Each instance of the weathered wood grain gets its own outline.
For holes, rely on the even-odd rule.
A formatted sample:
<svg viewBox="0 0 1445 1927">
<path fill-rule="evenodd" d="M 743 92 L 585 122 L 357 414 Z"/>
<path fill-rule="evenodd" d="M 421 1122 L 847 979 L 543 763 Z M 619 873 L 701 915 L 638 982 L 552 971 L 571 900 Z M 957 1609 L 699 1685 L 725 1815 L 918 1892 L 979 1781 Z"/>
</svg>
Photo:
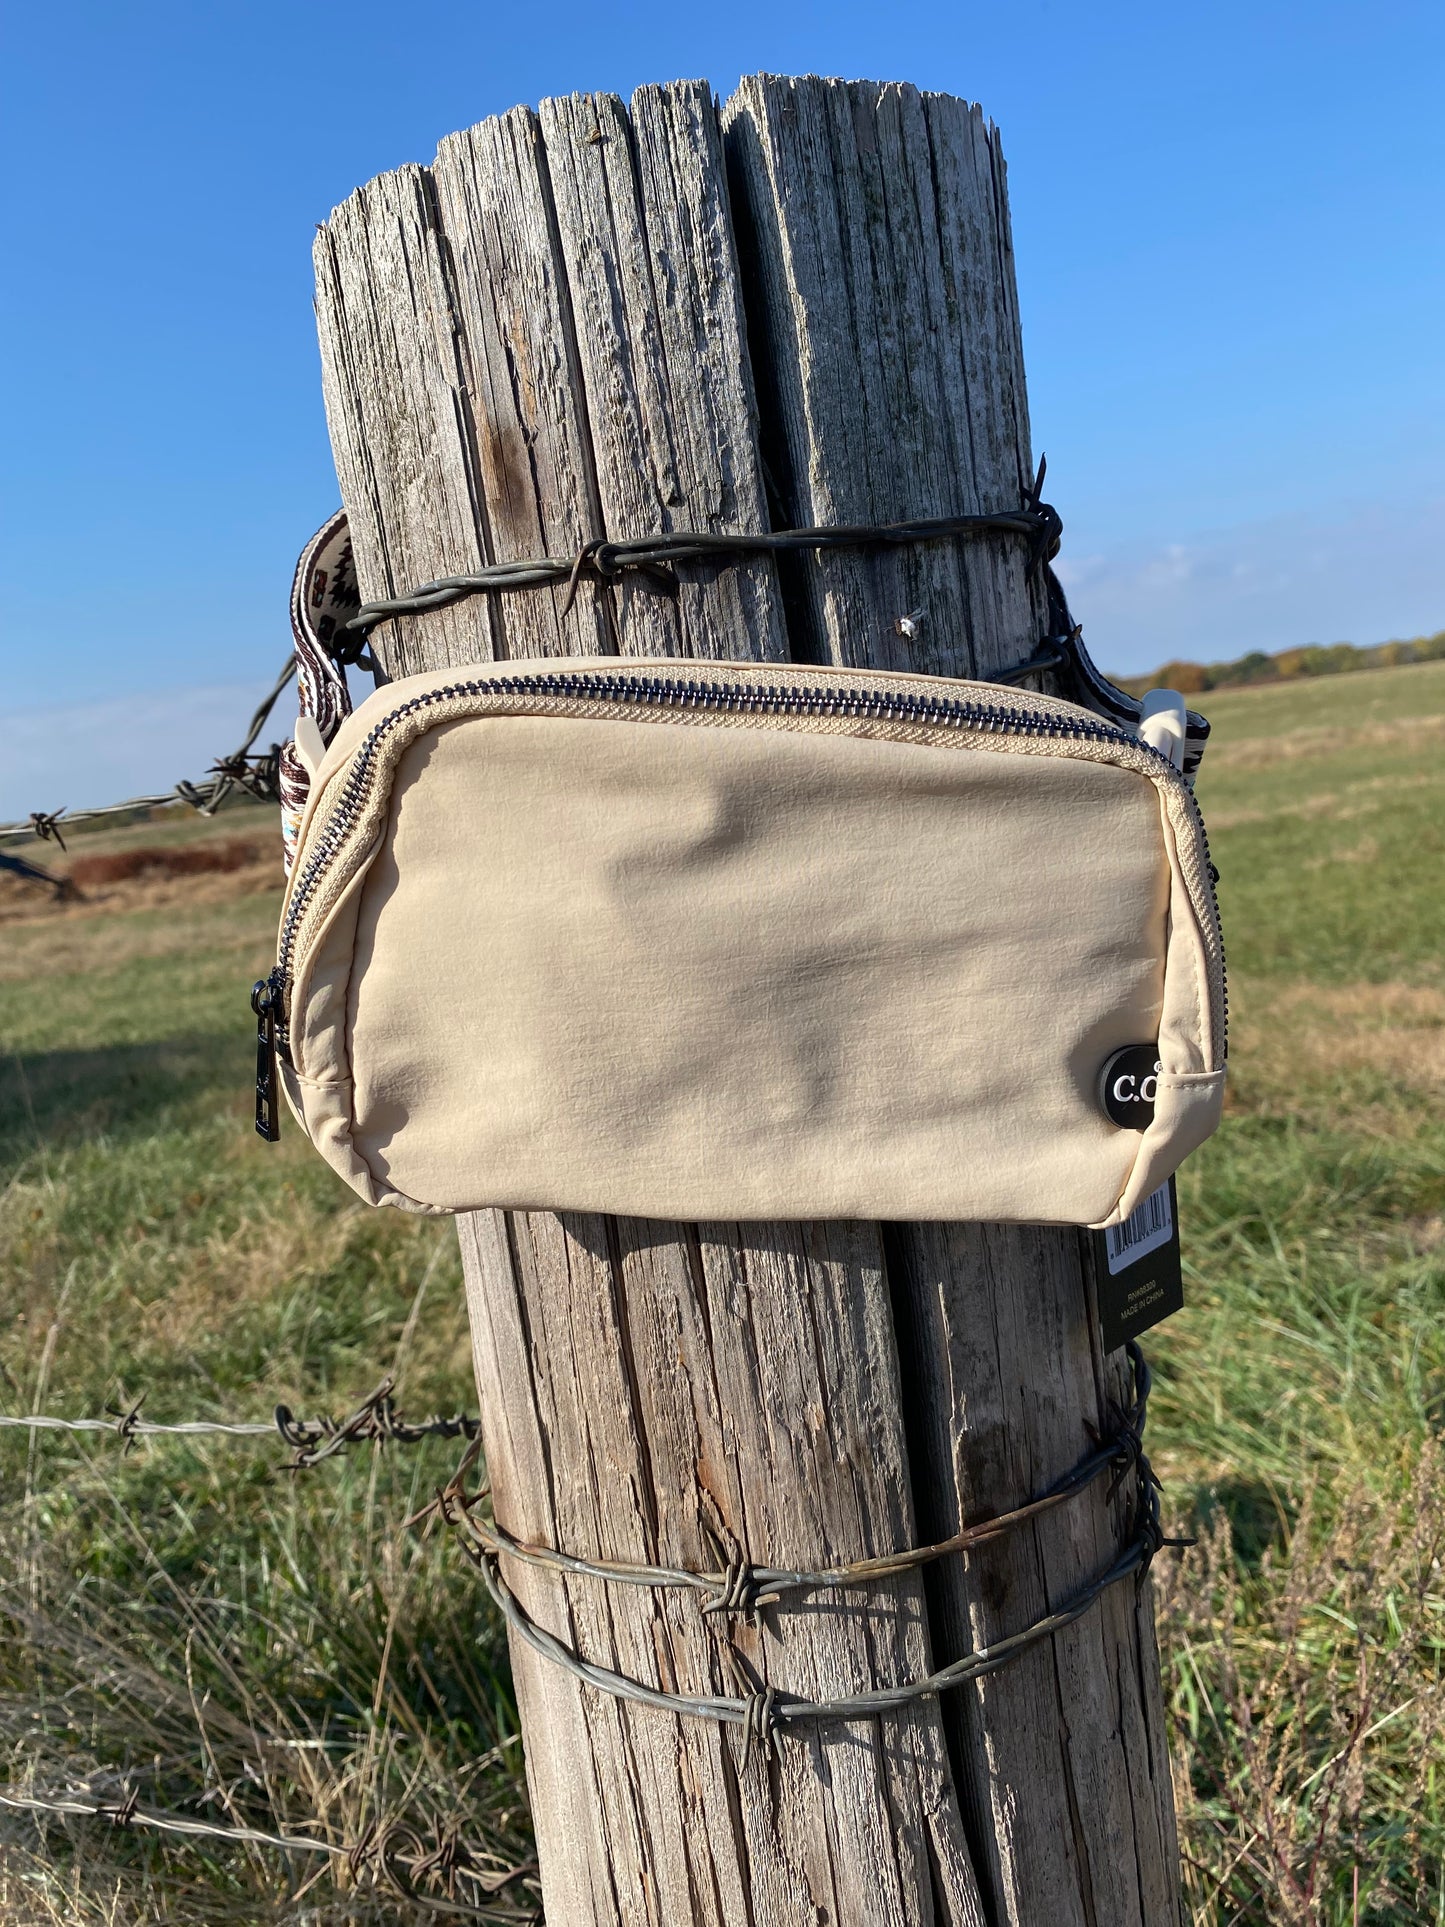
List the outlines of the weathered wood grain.
<svg viewBox="0 0 1445 1927">
<path fill-rule="evenodd" d="M 427 171 L 411 166 L 368 183 L 332 214 L 313 247 L 326 413 L 363 596 L 389 597 L 444 573 L 471 571 L 492 559 L 473 484 L 472 427 L 460 354 L 457 320 Z M 383 656 L 391 676 L 413 672 L 444 653 L 458 660 L 494 654 L 492 611 L 474 604 L 390 628 Z"/>
<path fill-rule="evenodd" d="M 614 95 L 579 95 L 543 102 L 540 111 L 555 199 L 560 244 L 576 315 L 578 357 L 591 413 L 594 453 L 607 533 L 637 537 L 682 528 L 741 530 L 767 525 L 750 368 L 715 106 L 705 83 L 640 89 L 629 114 Z M 676 604 L 633 581 L 621 627 L 624 652 L 645 655 L 782 658 L 786 649 L 775 576 L 769 563 L 686 571 Z"/>
<path fill-rule="evenodd" d="M 548 104 L 549 145 L 520 111 L 444 143 L 433 196 L 414 195 L 409 226 L 375 183 L 338 216 L 320 264 L 344 297 L 325 309 L 333 394 L 346 377 L 337 343 L 384 338 L 398 361 L 340 404 L 356 415 L 388 388 L 422 414 L 407 442 L 475 451 L 471 485 L 491 556 L 682 525 L 745 528 L 766 520 L 715 109 L 705 87 L 646 90 L 629 121 L 611 98 Z M 609 1556 L 705 1560 L 703 1495 L 745 1543 L 813 1563 L 903 1544 L 913 1533 L 890 1318 L 876 1232 L 872 1227 L 670 1228 L 488 1213 L 463 1226 L 491 1475 L 501 1516 L 519 1531 Z M 970 1922 L 982 1918 L 956 1813 L 938 1707 L 790 1747 L 780 1768 L 738 1771 L 734 1738 L 588 1694 L 522 1649 L 515 1656 L 551 1919 L 795 1920 L 803 1903 L 827 1919 Z M 658 1682 L 735 1690 L 695 1605 L 519 1572 L 516 1588 L 541 1621 L 603 1661 Z M 812 1695 L 903 1677 L 930 1664 L 919 1585 L 856 1619 L 825 1611 L 738 1643 L 761 1677 Z M 615 613 L 623 647 L 712 655 L 782 655 L 786 641 L 772 567 L 764 563 Z M 443 564 L 402 464 L 376 515 L 377 545 L 363 560 L 365 592 L 402 568 L 436 574 Z M 383 244 L 407 260 L 448 260 L 459 282 L 435 312 L 462 317 L 459 340 L 418 307 L 413 282 L 402 279 L 409 306 L 375 323 L 373 264 Z M 509 599 L 471 645 L 521 657 L 568 646 L 551 597 Z M 571 443 L 569 476 L 582 471 L 595 493 L 582 507 L 555 487 L 545 459 L 490 461 L 497 446 L 543 451 Z M 417 623 L 404 662 L 454 660 L 468 648 Z M 585 619 L 573 647 L 597 647 Z"/>
<path fill-rule="evenodd" d="M 788 519 L 865 519 L 1014 505 L 1029 456 L 1001 159 L 977 111 L 911 91 L 768 80 L 747 83 L 727 112 L 731 202 L 711 92 L 697 83 L 557 101 L 503 116 L 445 140 L 431 172 L 408 168 L 359 190 L 317 238 L 318 303 L 328 415 L 366 596 L 480 562 L 677 527 L 742 528 Z M 961 1507 L 1008 1505 L 1079 1456 L 1102 1394 L 1072 1239 L 975 1227 L 667 1226 L 570 1216 L 480 1213 L 460 1224 L 490 1474 L 499 1515 L 513 1530 L 596 1555 L 696 1563 L 710 1557 L 703 1520 L 717 1513 L 755 1556 L 812 1563 L 878 1553 L 947 1527 Z M 1054 1645 L 1014 1688 L 788 1743 L 781 1764 L 740 1767 L 735 1737 L 596 1695 L 520 1648 L 513 1652 L 551 1927 L 603 1923 L 945 1923 L 1172 1920 L 1170 1875 L 1135 1860 L 1168 1844 L 1145 1608 L 1128 1600 Z M 1040 615 L 1019 554 L 945 546 L 888 557 L 831 556 L 779 582 L 773 566 L 686 572 L 678 599 L 590 586 L 564 619 L 559 596 L 535 592 L 379 630 L 374 647 L 391 673 L 466 659 L 598 652 L 805 657 L 962 671 L 1028 653 Z M 1098 1510 L 970 1571 L 769 1616 L 734 1642 L 758 1678 L 812 1696 L 903 1679 L 990 1629 L 1012 1628 L 1105 1555 L 1113 1524 Z M 733 1691 L 719 1630 L 693 1603 L 523 1570 L 509 1575 L 529 1611 L 592 1657 L 660 1684 Z M 1124 1742 L 1140 1817 L 1123 1816 L 1113 1759 Z"/>
<path fill-rule="evenodd" d="M 494 561 L 573 552 L 606 531 L 591 454 L 592 437 L 578 365 L 569 291 L 560 265 L 545 149 L 537 116 L 519 108 L 442 141 L 434 166 L 435 196 L 460 322 L 476 457 L 474 488 Z M 494 615 L 502 647 L 509 657 L 617 652 L 612 598 L 582 594 L 564 622 L 562 591 L 548 590 L 517 599 Z M 456 660 L 450 638 L 432 648 L 432 661 Z"/>
<path fill-rule="evenodd" d="M 724 114 L 734 189 L 746 235 L 754 355 L 771 376 L 788 512 L 802 521 L 896 519 L 1012 506 L 1031 467 L 1001 154 L 976 108 L 908 88 L 760 78 L 745 81 Z M 1014 1923 L 1157 1923 L 1178 1918 L 1177 1859 L 1150 1614 L 1121 1595 L 1047 1646 L 948 1700 L 950 1735 L 986 1895 L 997 1918 Z M 894 1227 L 887 1238 L 921 1522 L 930 1538 L 1041 1487 L 1078 1459 L 1109 1392 L 1089 1313 L 1079 1239 L 1072 1231 L 971 1226 Z M 1028 654 L 1043 614 L 1022 553 L 982 544 L 927 556 L 821 558 L 810 572 L 807 612 L 821 659 L 894 667 L 901 654 L 893 614 L 912 613 L 914 661 L 945 674 L 985 673 Z M 1111 1557 L 1121 1528 L 1098 1493 L 1042 1522 L 1031 1535 L 937 1570 L 928 1587 L 938 1649 L 950 1659 L 1048 1612 Z"/>
<path fill-rule="evenodd" d="M 862 522 L 1016 507 L 1030 459 L 1012 285 L 1003 274 L 1002 199 L 991 173 L 992 145 L 977 108 L 903 88 L 760 77 L 744 83 L 725 111 L 732 179 L 751 275 L 754 358 L 765 393 L 765 456 L 779 483 L 782 513 L 796 523 Z M 1023 579 L 1020 555 L 993 544 L 937 543 L 883 553 L 830 551 L 804 566 L 809 634 L 797 642 L 824 661 L 952 674 L 983 673 L 1029 654 L 1042 611 Z M 930 115 L 953 137 L 938 144 L 946 213 L 935 190 Z"/>
</svg>

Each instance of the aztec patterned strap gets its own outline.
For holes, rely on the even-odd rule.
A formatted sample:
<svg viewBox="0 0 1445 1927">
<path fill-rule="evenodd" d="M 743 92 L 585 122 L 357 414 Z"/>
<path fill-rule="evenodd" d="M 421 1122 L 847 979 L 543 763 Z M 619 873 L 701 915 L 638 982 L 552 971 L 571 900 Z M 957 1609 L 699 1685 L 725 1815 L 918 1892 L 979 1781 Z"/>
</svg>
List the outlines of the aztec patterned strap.
<svg viewBox="0 0 1445 1927">
<path fill-rule="evenodd" d="M 341 625 L 360 605 L 346 514 L 339 509 L 308 542 L 297 563 L 291 594 L 291 621 L 295 652 L 299 714 L 314 719 L 324 743 L 329 744 L 352 705 L 337 639 Z M 285 868 L 289 875 L 311 779 L 292 739 L 284 743 L 278 760 Z"/>
</svg>

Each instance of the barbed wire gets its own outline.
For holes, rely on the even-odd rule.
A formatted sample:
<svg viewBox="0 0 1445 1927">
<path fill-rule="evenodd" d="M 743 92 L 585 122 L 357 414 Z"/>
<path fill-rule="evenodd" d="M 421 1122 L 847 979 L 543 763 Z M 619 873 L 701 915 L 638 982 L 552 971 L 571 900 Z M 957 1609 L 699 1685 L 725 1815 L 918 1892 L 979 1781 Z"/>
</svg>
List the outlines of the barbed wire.
<svg viewBox="0 0 1445 1927">
<path fill-rule="evenodd" d="M 1110 1567 L 1086 1585 L 1062 1607 L 1009 1636 L 918 1679 L 842 1697 L 817 1701 L 785 1694 L 773 1686 L 751 1683 L 752 1691 L 737 1696 L 689 1695 L 654 1687 L 584 1657 L 533 1620 L 501 1575 L 498 1558 L 462 1542 L 465 1555 L 479 1570 L 490 1595 L 513 1631 L 537 1653 L 609 1696 L 643 1704 L 668 1713 L 742 1727 L 744 1765 L 757 1741 L 767 1742 L 776 1752 L 778 1734 L 791 1726 L 876 1718 L 999 1670 L 1034 1645 L 1073 1624 L 1111 1587 L 1134 1574 L 1142 1577 L 1161 1545 L 1180 1543 L 1165 1538 L 1157 1521 L 1157 1503 L 1149 1508 L 1128 1545 Z M 735 1654 L 730 1657 L 739 1673 L 742 1665 Z"/>
<path fill-rule="evenodd" d="M 326 1856 L 345 1864 L 353 1885 L 369 1870 L 379 1876 L 402 1897 L 453 1916 L 493 1922 L 540 1922 L 540 1908 L 486 1904 L 461 1898 L 457 1883 L 467 1881 L 489 1899 L 515 1883 L 535 1884 L 537 1869 L 534 1859 L 509 1865 L 498 1856 L 470 1847 L 458 1831 L 435 1824 L 430 1843 L 408 1822 L 373 1823 L 350 1845 L 320 1838 L 210 1821 L 141 1805 L 133 1787 L 119 1800 L 102 1800 L 86 1794 L 41 1795 L 0 1790 L 0 1807 L 41 1816 L 102 1819 L 119 1828 L 137 1827 L 179 1837 L 211 1840 Z M 441 1895 L 416 1885 L 427 1880 L 442 1880 L 445 1890 Z"/>
<path fill-rule="evenodd" d="M 418 1423 L 405 1420 L 393 1403 L 394 1379 L 388 1375 L 348 1417 L 339 1421 L 325 1415 L 315 1419 L 297 1419 L 286 1404 L 275 1405 L 271 1422 L 196 1420 L 168 1423 L 148 1421 L 140 1416 L 143 1396 L 124 1411 L 113 1411 L 107 1418 L 66 1418 L 40 1414 L 17 1416 L 0 1415 L 0 1428 L 71 1433 L 110 1433 L 120 1438 L 127 1453 L 138 1438 L 162 1436 L 192 1437 L 209 1435 L 245 1438 L 279 1437 L 296 1454 L 283 1469 L 290 1471 L 308 1470 L 356 1443 L 412 1444 L 428 1438 L 479 1438 L 480 1421 L 472 1415 L 434 1416 Z"/>
<path fill-rule="evenodd" d="M 797 551 L 892 547 L 1009 534 L 1025 538 L 1036 564 L 1043 564 L 1057 549 L 1063 526 L 1057 511 L 1039 498 L 1046 466 L 1041 461 L 1036 481 L 1016 510 L 871 525 L 821 526 L 754 532 L 677 531 L 627 540 L 592 539 L 569 557 L 537 557 L 492 564 L 474 572 L 437 579 L 405 594 L 364 604 L 342 626 L 343 631 L 363 638 L 385 621 L 439 609 L 480 594 L 498 594 L 543 587 L 566 587 L 561 615 L 569 613 L 584 578 L 609 583 L 636 571 L 659 592 L 675 598 L 680 585 L 669 564 L 684 561 L 730 564 L 751 556 Z"/>
<path fill-rule="evenodd" d="M 407 1523 L 415 1524 L 438 1512 L 489 1556 L 505 1555 L 526 1564 L 635 1587 L 689 1590 L 701 1595 L 703 1614 L 740 1613 L 756 1622 L 763 1607 L 778 1603 L 789 1592 L 851 1589 L 907 1573 L 956 1553 L 975 1550 L 1050 1512 L 1113 1471 L 1108 1497 L 1112 1498 L 1131 1470 L 1139 1470 L 1152 1487 L 1158 1483 L 1141 1444 L 1153 1376 L 1140 1348 L 1131 1341 L 1128 1351 L 1135 1384 L 1129 1408 L 1113 1406 L 1111 1431 L 1096 1443 L 1096 1449 L 1042 1494 L 1013 1509 L 976 1522 L 933 1544 L 829 1567 L 802 1569 L 752 1564 L 714 1506 L 703 1528 L 719 1560 L 719 1570 L 701 1570 L 652 1564 L 588 1559 L 514 1537 L 496 1522 L 476 1513 L 487 1492 L 466 1493 L 464 1481 L 481 1448 L 469 1450 L 447 1488 Z"/>
<path fill-rule="evenodd" d="M 477 572 L 438 579 L 407 593 L 365 604 L 320 636 L 310 632 L 304 595 L 292 610 L 298 650 L 307 641 L 338 669 L 357 663 L 376 671 L 365 641 L 377 626 L 398 617 L 444 608 L 474 596 L 545 587 L 565 587 L 564 616 L 570 609 L 583 579 L 609 584 L 633 571 L 659 592 L 675 596 L 680 585 L 670 565 L 683 560 L 724 565 L 752 556 L 797 551 L 890 547 L 989 536 L 1023 537 L 1034 567 L 1044 567 L 1049 589 L 1050 631 L 1027 657 L 982 679 L 1010 685 L 1058 671 L 1076 699 L 1128 728 L 1137 725 L 1139 704 L 1101 677 L 1088 659 L 1059 584 L 1047 564 L 1059 546 L 1063 524 L 1056 510 L 1041 498 L 1047 465 L 1041 459 L 1036 477 L 1024 490 L 1019 509 L 878 525 L 817 527 L 741 533 L 681 531 L 623 541 L 591 540 L 567 558 L 544 556 L 489 565 Z M 172 789 L 90 809 L 34 811 L 25 822 L 0 825 L 0 843 L 38 838 L 65 847 L 64 834 L 70 827 L 183 802 L 209 817 L 238 789 L 266 801 L 280 801 L 282 744 L 256 756 L 252 748 L 282 691 L 297 672 L 293 656 L 257 709 L 239 750 L 214 762 L 202 783 L 178 782 Z M 1196 765 L 1209 725 L 1190 714 L 1188 767 Z M 318 536 L 303 554 L 297 583 L 316 556 Z"/>
<path fill-rule="evenodd" d="M 742 1727 L 744 1764 L 759 1740 L 776 1748 L 779 1734 L 792 1726 L 878 1717 L 998 1670 L 1036 1644 L 1080 1619 L 1105 1592 L 1133 1574 L 1141 1579 L 1161 1547 L 1193 1544 L 1163 1533 L 1158 1480 L 1141 1443 L 1152 1376 L 1137 1342 L 1126 1347 L 1134 1379 L 1129 1407 L 1111 1405 L 1112 1430 L 1082 1462 L 1037 1498 L 933 1544 L 826 1568 L 800 1569 L 754 1564 L 735 1540 L 727 1547 L 711 1521 L 707 1531 L 727 1560 L 721 1572 L 593 1560 L 515 1539 L 494 1523 L 473 1516 L 484 1493 L 467 1494 L 464 1481 L 477 1450 L 469 1451 L 451 1482 L 409 1524 L 437 1513 L 450 1528 L 512 1631 L 538 1654 L 605 1694 L 678 1715 Z M 1022 1629 L 915 1680 L 822 1700 L 809 1700 L 749 1678 L 740 1655 L 725 1641 L 720 1650 L 739 1688 L 737 1695 L 681 1693 L 654 1686 L 588 1659 L 535 1621 L 514 1593 L 500 1570 L 503 1557 L 609 1583 L 692 1591 L 703 1596 L 702 1613 L 744 1613 L 757 1622 L 761 1609 L 792 1591 L 853 1589 L 908 1573 L 952 1553 L 975 1550 L 1085 1491 L 1112 1466 L 1111 1500 L 1126 1479 L 1134 1477 L 1130 1539 L 1112 1563 L 1060 1606 Z"/>
<path fill-rule="evenodd" d="M 262 801 L 278 801 L 277 768 L 280 744 L 257 756 L 251 751 L 279 698 L 296 672 L 294 658 L 289 658 L 270 691 L 255 710 L 240 748 L 218 759 L 199 783 L 180 780 L 169 791 L 136 797 L 110 805 L 71 811 L 65 805 L 56 810 L 32 812 L 26 822 L 0 825 L 0 842 L 28 840 L 54 841 L 65 851 L 64 832 L 82 824 L 181 803 L 209 818 L 238 790 Z"/>
</svg>

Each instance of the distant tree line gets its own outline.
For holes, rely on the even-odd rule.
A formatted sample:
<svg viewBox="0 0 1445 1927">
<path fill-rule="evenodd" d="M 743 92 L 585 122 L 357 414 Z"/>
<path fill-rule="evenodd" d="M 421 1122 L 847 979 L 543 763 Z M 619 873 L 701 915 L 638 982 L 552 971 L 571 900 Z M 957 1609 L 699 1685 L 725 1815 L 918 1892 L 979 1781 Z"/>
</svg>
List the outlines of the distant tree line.
<svg viewBox="0 0 1445 1927">
<path fill-rule="evenodd" d="M 1426 637 L 1362 647 L 1345 642 L 1297 647 L 1273 653 L 1252 651 L 1232 661 L 1205 664 L 1175 660 L 1144 676 L 1116 678 L 1118 685 L 1136 696 L 1158 687 L 1173 688 L 1188 696 L 1217 688 L 1284 681 L 1445 659 L 1445 630 Z"/>
</svg>

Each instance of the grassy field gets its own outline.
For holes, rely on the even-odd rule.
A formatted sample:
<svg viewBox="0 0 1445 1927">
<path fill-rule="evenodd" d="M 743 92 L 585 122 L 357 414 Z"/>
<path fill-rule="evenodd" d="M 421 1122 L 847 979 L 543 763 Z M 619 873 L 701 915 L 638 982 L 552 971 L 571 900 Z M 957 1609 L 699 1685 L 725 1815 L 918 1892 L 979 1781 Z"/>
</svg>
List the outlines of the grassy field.
<svg viewBox="0 0 1445 1927">
<path fill-rule="evenodd" d="M 1445 1922 L 1445 1489 L 1440 1446 L 1445 1408 L 1445 665 L 1429 664 L 1286 687 L 1213 693 L 1203 704 L 1216 730 L 1200 786 L 1217 862 L 1231 973 L 1231 1078 L 1227 1125 L 1180 1176 L 1189 1307 L 1149 1341 L 1163 1380 L 1153 1423 L 1157 1456 L 1176 1515 L 1193 1514 L 1206 1545 L 1165 1580 L 1165 1654 L 1185 1771 L 1179 1775 L 1193 1895 L 1199 1920 Z"/>
<path fill-rule="evenodd" d="M 268 862 L 237 877 L 143 880 L 47 918 L 0 925 L 0 1017 L 9 1055 L 0 1074 L 0 1256 L 7 1314 L 0 1346 L 3 1408 L 92 1414 L 146 1395 L 147 1418 L 265 1417 L 279 1399 L 301 1414 L 345 1415 L 389 1371 L 399 1379 L 409 1416 L 476 1408 L 452 1227 L 364 1209 L 292 1131 L 269 1152 L 251 1132 L 247 1086 L 255 1060 L 246 991 L 271 963 L 279 898 L 276 842 Z M 139 1786 L 146 1801 L 350 1843 L 374 1819 L 404 1816 L 420 1831 L 461 1822 L 469 1845 L 509 1863 L 528 1854 L 526 1810 L 504 1641 L 472 1584 L 443 1585 L 441 1546 L 402 1525 L 455 1466 L 459 1448 L 444 1441 L 333 1460 L 313 1473 L 286 1477 L 280 1444 L 147 1443 L 123 1458 L 113 1440 L 0 1434 L 0 1728 L 8 1784 Z M 417 1909 L 337 1887 L 310 1859 L 168 1842 L 83 1821 L 64 1828 L 4 1816 L 0 1917 L 7 1923 L 415 1920 Z M 211 833 L 231 837 L 248 813 L 234 812 Z"/>
<path fill-rule="evenodd" d="M 1227 1126 L 1180 1177 L 1189 1306 L 1146 1342 L 1160 1373 L 1150 1432 L 1172 1522 L 1201 1535 L 1197 1552 L 1157 1564 L 1190 1898 L 1196 1922 L 1445 1923 L 1445 1508 L 1440 1451 L 1445 1402 L 1445 665 L 1425 665 L 1208 697 L 1215 733 L 1201 786 L 1221 875 L 1234 1011 Z M 264 862 L 229 877 L 140 881 L 53 914 L 0 900 L 0 1278 L 0 1406 L 90 1413 L 146 1395 L 148 1417 L 264 1416 L 273 1402 L 339 1414 L 391 1370 L 411 1414 L 473 1405 L 464 1320 L 451 1227 L 361 1208 L 297 1136 L 266 1154 L 249 1133 L 247 985 L 266 966 L 279 894 Z M 459 1829 L 499 1866 L 525 1857 L 527 1820 L 504 1647 L 493 1619 L 435 1539 L 402 1526 L 457 1457 L 448 1443 L 351 1456 L 290 1479 L 270 1445 L 147 1443 L 124 1458 L 112 1439 L 0 1433 L 0 1725 L 7 1786 L 138 1785 L 146 1801 L 350 1841 L 378 1816 Z M 0 1815 L 0 1918 L 9 1924 L 410 1921 L 424 1914 L 309 1861 Z"/>
</svg>

